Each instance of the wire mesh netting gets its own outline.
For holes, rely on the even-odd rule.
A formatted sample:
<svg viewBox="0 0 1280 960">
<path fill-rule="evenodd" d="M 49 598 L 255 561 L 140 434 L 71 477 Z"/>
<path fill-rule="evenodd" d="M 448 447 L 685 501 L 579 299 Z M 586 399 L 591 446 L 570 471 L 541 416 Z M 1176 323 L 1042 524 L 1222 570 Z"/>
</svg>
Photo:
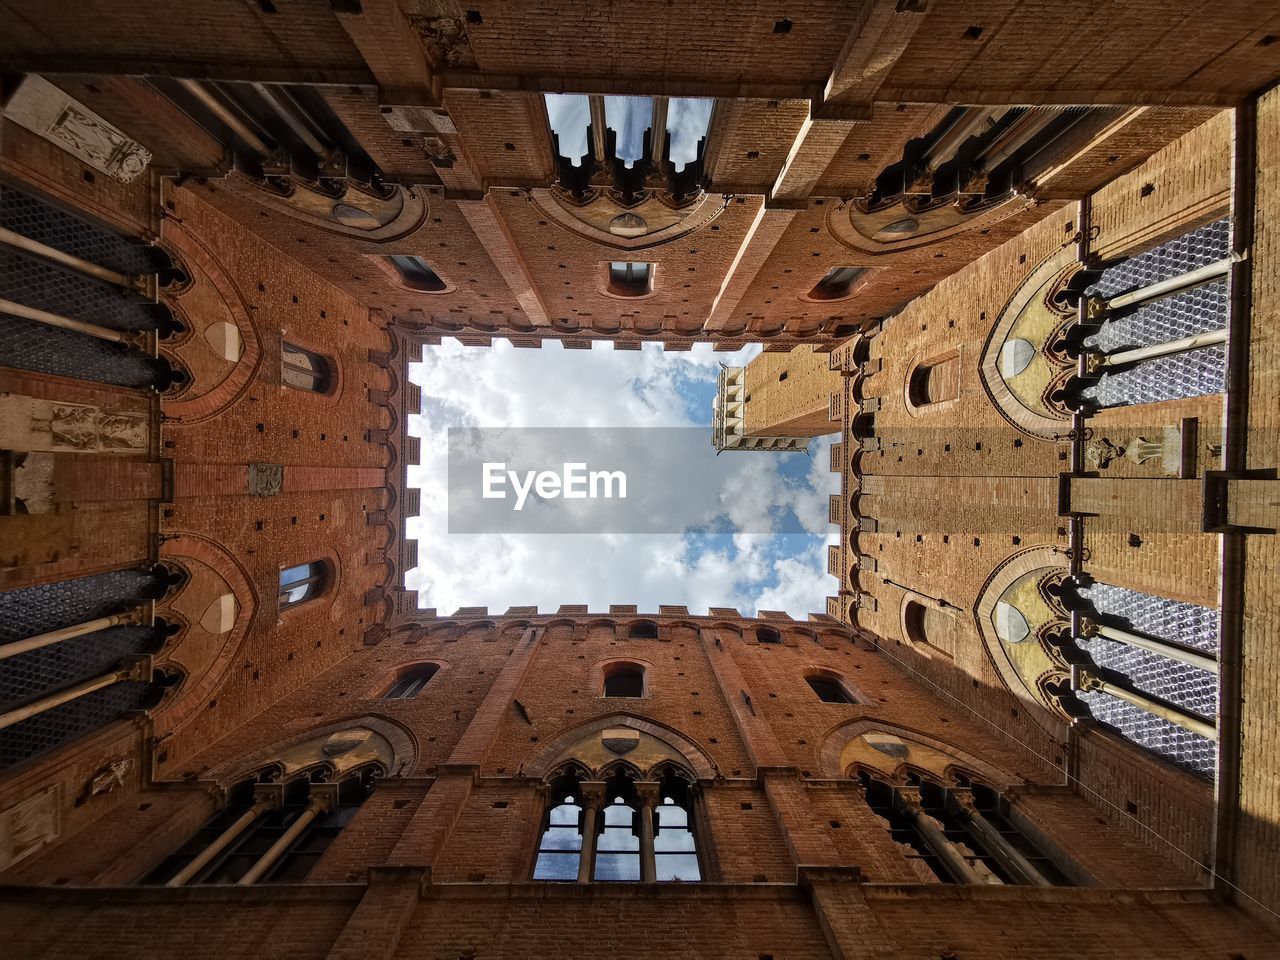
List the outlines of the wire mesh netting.
<svg viewBox="0 0 1280 960">
<path fill-rule="evenodd" d="M 1229 290 L 1225 281 L 1216 281 L 1155 300 L 1105 321 L 1099 331 L 1085 340 L 1086 345 L 1108 352 L 1159 344 L 1223 328 L 1227 325 Z M 1097 382 L 1083 389 L 1080 395 L 1094 406 L 1104 407 L 1157 402 L 1222 392 L 1225 386 L 1225 348 L 1215 346 L 1145 361 L 1128 368 L 1105 373 Z M 1087 292 L 1093 296 L 1108 298 L 1180 275 L 1226 258 L 1230 252 L 1230 220 L 1225 218 L 1200 227 L 1148 251 L 1109 266 Z"/>
</svg>

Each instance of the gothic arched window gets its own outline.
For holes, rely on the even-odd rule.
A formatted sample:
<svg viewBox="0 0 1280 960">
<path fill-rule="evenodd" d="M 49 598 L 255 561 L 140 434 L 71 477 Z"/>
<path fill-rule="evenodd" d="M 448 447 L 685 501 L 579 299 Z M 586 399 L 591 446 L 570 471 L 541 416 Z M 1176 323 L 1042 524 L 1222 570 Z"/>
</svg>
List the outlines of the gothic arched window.
<svg viewBox="0 0 1280 960">
<path fill-rule="evenodd" d="M 641 877 L 641 862 L 640 839 L 638 831 L 638 812 L 622 791 L 610 784 L 608 791 L 608 805 L 602 810 L 601 829 L 596 839 L 593 878 L 598 881 L 639 881 Z"/>
<path fill-rule="evenodd" d="M 661 783 L 660 800 L 654 809 L 655 822 L 654 841 L 655 881 L 667 881 L 697 882 L 702 879 L 692 818 L 692 804 L 688 786 L 677 777 L 669 776 Z"/>
<path fill-rule="evenodd" d="M 645 688 L 645 671 L 640 665 L 628 663 L 618 663 L 607 666 L 604 677 L 603 692 L 604 697 L 631 698 L 640 698 L 644 696 Z"/>
<path fill-rule="evenodd" d="M 848 692 L 840 681 L 832 676 L 818 674 L 806 677 L 806 681 L 814 693 L 825 703 L 842 704 L 853 704 L 857 702 Z"/>
<path fill-rule="evenodd" d="M 411 289 L 423 292 L 440 292 L 447 289 L 447 285 L 427 262 L 420 257 L 405 255 L 395 255 L 387 258 L 398 274 L 403 284 Z"/>
<path fill-rule="evenodd" d="M 280 575 L 279 605 L 282 610 L 316 598 L 324 593 L 328 584 L 328 565 L 323 561 L 315 561 L 281 569 Z"/>
<path fill-rule="evenodd" d="M 287 342 L 281 342 L 281 378 L 284 385 L 297 389 L 323 394 L 329 392 L 333 386 L 332 365 L 327 358 Z"/>
<path fill-rule="evenodd" d="M 143 878 L 142 883 L 175 886 L 211 884 L 299 883 L 306 879 L 329 846 L 340 835 L 372 791 L 376 769 L 367 765 L 334 781 L 300 776 L 280 786 L 246 779 L 228 791 L 228 804 L 201 827 L 195 834 Z"/>
<path fill-rule="evenodd" d="M 579 877 L 583 845 L 582 825 L 583 808 L 577 782 L 574 778 L 566 777 L 551 785 L 551 799 L 554 805 L 548 810 L 540 838 L 533 875 L 535 880 L 564 881 L 576 881 Z"/>
<path fill-rule="evenodd" d="M 387 691 L 381 699 L 397 699 L 406 700 L 415 698 L 440 669 L 435 663 L 415 665 L 404 670 L 399 674 L 395 683 Z"/>
</svg>

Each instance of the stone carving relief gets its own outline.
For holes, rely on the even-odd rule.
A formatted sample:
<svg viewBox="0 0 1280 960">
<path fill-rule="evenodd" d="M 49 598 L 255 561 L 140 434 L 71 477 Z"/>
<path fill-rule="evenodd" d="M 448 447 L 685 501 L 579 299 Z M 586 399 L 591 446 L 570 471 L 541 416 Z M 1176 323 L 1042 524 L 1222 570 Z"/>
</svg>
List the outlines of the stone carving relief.
<svg viewBox="0 0 1280 960">
<path fill-rule="evenodd" d="M 279 464 L 267 463 L 250 463 L 248 466 L 247 491 L 249 495 L 265 497 L 278 495 L 282 492 L 283 484 L 283 466 Z"/>
<path fill-rule="evenodd" d="M 55 841 L 60 833 L 59 787 L 55 785 L 17 803 L 0 813 L 0 871 L 32 854 Z"/>
<path fill-rule="evenodd" d="M 418 15 L 408 18 L 419 34 L 428 57 L 435 66 L 459 70 L 478 70 L 478 64 L 468 36 L 465 17 L 451 17 Z"/>
<path fill-rule="evenodd" d="M 133 454 L 144 453 L 149 449 L 149 419 L 146 414 L 127 411 L 110 411 L 94 405 L 67 403 L 17 395 L 0 395 L 0 408 L 4 415 L 0 420 L 0 447 L 27 452 L 84 452 Z"/>
<path fill-rule="evenodd" d="M 49 140 L 96 169 L 122 182 L 131 182 L 145 170 L 151 159 L 151 153 L 140 144 L 41 77 L 32 74 L 26 78 L 4 110 L 4 117 Z"/>
</svg>

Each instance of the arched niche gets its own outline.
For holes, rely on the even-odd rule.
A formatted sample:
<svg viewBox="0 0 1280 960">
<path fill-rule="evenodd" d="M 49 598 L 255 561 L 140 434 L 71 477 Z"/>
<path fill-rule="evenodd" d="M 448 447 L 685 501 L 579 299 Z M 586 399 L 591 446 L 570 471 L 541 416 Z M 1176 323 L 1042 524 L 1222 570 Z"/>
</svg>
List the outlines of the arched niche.
<svg viewBox="0 0 1280 960">
<path fill-rule="evenodd" d="M 339 777 L 348 771 L 372 762 L 377 763 L 387 776 L 404 775 L 413 768 L 417 753 L 416 744 L 412 736 L 405 728 L 385 718 L 365 715 L 337 721 L 280 739 L 258 750 L 226 761 L 209 771 L 207 777 L 226 787 L 268 766 L 275 766 L 281 779 L 288 779 L 324 763 Z"/>
<path fill-rule="evenodd" d="M 664 763 L 676 763 L 691 771 L 697 779 L 712 779 L 715 775 L 715 765 L 702 748 L 675 730 L 650 720 L 623 713 L 614 713 L 588 722 L 565 731 L 543 744 L 522 768 L 523 775 L 542 780 L 552 771 L 571 761 L 590 771 L 594 777 L 622 760 L 646 776 Z"/>
<path fill-rule="evenodd" d="M 165 541 L 159 555 L 165 564 L 181 569 L 188 577 L 183 585 L 156 605 L 157 616 L 183 623 L 186 627 L 166 648 L 162 662 L 175 665 L 188 677 L 171 701 L 166 702 L 155 718 L 157 735 L 175 731 L 195 717 L 223 684 L 250 630 L 260 600 L 247 570 L 221 545 L 197 534 L 185 533 L 180 537 Z"/>
<path fill-rule="evenodd" d="M 251 386 L 264 359 L 262 339 L 246 299 L 234 282 L 231 271 L 207 244 L 177 218 L 164 219 L 162 243 L 184 270 L 188 282 L 162 290 L 159 298 L 187 328 L 188 334 L 162 345 L 162 352 L 186 371 L 191 379 L 163 404 L 165 415 L 185 423 L 197 423 L 217 416 L 240 399 Z"/>
<path fill-rule="evenodd" d="M 1071 719 L 1049 688 L 1070 679 L 1069 665 L 1047 639 L 1067 625 L 1066 613 L 1053 601 L 1045 586 L 1063 578 L 1068 573 L 1067 556 L 1057 548 L 1045 546 L 1022 551 L 1007 558 L 990 574 L 984 584 L 974 608 L 975 623 L 987 653 L 1007 687 L 1030 708 L 1031 715 L 1044 725 L 1059 728 Z"/>
<path fill-rule="evenodd" d="M 997 788 L 1005 789 L 1021 782 L 1010 773 L 955 746 L 925 734 L 870 719 L 855 719 L 839 725 L 826 735 L 819 750 L 819 763 L 824 777 L 835 779 L 844 778 L 853 766 L 877 771 L 893 782 L 909 769 L 931 773 L 946 781 L 954 769 L 978 776 Z"/>
<path fill-rule="evenodd" d="M 829 205 L 826 218 L 828 230 L 837 240 L 850 249 L 873 255 L 891 254 L 926 246 L 971 230 L 989 228 L 1036 205 L 1036 201 L 1021 194 L 1009 197 L 963 204 L 947 202 L 925 202 L 908 196 L 873 206 L 858 200 Z"/>
<path fill-rule="evenodd" d="M 1076 370 L 1076 364 L 1061 347 L 1066 331 L 1077 322 L 1076 307 L 1072 303 L 1072 284 L 1081 272 L 1073 247 L 1066 247 L 1046 259 L 1023 280 L 999 315 L 986 340 L 979 364 L 981 382 L 990 400 L 1010 424 L 1024 433 L 1043 439 L 1058 439 L 1070 430 L 1072 412 L 1061 400 L 1061 392 Z"/>
</svg>

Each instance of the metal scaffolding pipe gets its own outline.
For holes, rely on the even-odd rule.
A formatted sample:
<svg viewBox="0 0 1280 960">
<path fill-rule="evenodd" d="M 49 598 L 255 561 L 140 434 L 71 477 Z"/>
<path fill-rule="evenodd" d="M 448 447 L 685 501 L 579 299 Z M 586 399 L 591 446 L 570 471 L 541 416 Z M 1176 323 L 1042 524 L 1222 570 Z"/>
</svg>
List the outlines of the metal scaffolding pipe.
<svg viewBox="0 0 1280 960">
<path fill-rule="evenodd" d="M 145 279 L 138 276 L 128 276 L 90 262 L 10 230 L 0 227 L 0 244 L 22 253 L 32 255 L 110 284 L 132 291 L 141 291 L 145 289 Z"/>
<path fill-rule="evenodd" d="M 1188 272 L 1117 296 L 1106 301 L 1102 309 L 1112 312 L 1151 300 L 1156 299 L 1218 279 L 1227 277 L 1235 260 L 1234 256 L 1223 259 Z"/>
<path fill-rule="evenodd" d="M 263 156 L 270 154 L 271 150 L 239 117 L 199 82 L 190 78 L 176 78 L 176 82 L 212 113 L 252 150 Z"/>
<path fill-rule="evenodd" d="M 114 626 L 124 624 L 137 624 L 142 622 L 143 607 L 125 612 L 102 617 L 19 640 L 0 646 L 0 660 L 5 659 Z"/>
<path fill-rule="evenodd" d="M 77 320 L 0 298 L 0 312 L 47 325 L 88 335 L 100 339 L 118 343 L 132 343 L 134 338 L 128 333 Z"/>
</svg>

